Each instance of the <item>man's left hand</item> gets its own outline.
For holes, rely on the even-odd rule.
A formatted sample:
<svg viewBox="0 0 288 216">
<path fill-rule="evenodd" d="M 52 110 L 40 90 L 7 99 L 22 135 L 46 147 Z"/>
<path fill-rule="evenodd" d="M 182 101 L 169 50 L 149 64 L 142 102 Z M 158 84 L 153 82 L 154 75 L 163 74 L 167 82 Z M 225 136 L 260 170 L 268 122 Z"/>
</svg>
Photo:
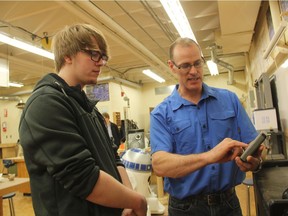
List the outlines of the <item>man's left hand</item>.
<svg viewBox="0 0 288 216">
<path fill-rule="evenodd" d="M 245 162 L 241 160 L 239 156 L 238 155 L 235 159 L 236 163 L 241 171 L 245 172 L 250 171 L 256 171 L 258 169 L 262 162 L 261 154 L 265 147 L 266 146 L 262 145 L 258 148 L 258 150 L 254 155 L 250 156 L 247 157 L 247 161 Z"/>
</svg>

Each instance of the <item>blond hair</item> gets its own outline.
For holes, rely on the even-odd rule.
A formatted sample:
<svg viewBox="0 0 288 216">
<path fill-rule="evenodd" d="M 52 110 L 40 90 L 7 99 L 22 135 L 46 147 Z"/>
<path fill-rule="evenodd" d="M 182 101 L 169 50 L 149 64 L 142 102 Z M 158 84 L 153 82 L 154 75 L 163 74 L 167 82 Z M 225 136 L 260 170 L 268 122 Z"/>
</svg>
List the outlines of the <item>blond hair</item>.
<svg viewBox="0 0 288 216">
<path fill-rule="evenodd" d="M 76 55 L 80 51 L 84 49 L 91 48 L 95 47 L 95 42 L 93 43 L 94 39 L 96 41 L 102 54 L 108 56 L 108 47 L 105 39 L 101 32 L 93 26 L 88 24 L 74 24 L 70 26 L 66 26 L 53 37 L 52 42 L 52 49 L 54 53 L 55 57 L 55 68 L 58 73 L 63 66 L 65 62 L 65 57 L 71 57 Z"/>
</svg>

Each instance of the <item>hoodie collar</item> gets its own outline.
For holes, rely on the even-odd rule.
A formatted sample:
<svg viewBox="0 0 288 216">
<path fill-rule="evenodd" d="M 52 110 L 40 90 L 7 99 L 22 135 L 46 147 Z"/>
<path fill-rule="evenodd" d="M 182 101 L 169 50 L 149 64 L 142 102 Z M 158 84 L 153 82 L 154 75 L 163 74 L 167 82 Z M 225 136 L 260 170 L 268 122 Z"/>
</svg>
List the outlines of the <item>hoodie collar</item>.
<svg viewBox="0 0 288 216">
<path fill-rule="evenodd" d="M 80 85 L 73 86 L 69 86 L 61 77 L 54 73 L 51 73 L 47 75 L 36 85 L 36 87 L 34 91 L 43 86 L 52 86 L 52 87 L 57 89 L 62 92 L 65 96 L 69 98 L 70 97 L 74 98 L 81 106 L 84 109 L 88 112 L 92 112 L 94 108 L 98 101 L 94 101 L 89 99 L 84 91 L 82 90 Z"/>
</svg>

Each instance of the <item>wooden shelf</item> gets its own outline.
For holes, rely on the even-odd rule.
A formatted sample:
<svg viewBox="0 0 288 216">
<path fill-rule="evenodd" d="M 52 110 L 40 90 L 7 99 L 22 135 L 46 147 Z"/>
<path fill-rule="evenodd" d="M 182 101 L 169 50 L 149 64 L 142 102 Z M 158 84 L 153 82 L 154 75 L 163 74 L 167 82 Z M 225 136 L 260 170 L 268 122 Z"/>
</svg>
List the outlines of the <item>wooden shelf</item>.
<svg viewBox="0 0 288 216">
<path fill-rule="evenodd" d="M 9 143 L 7 144 L 0 144 L 0 172 L 7 173 L 7 169 L 4 167 L 2 159 L 10 158 L 11 157 L 15 157 L 17 153 L 17 144 L 15 143 Z"/>
<path fill-rule="evenodd" d="M 23 156 L 19 157 L 14 157 L 6 158 L 4 159 L 12 160 L 15 164 L 17 168 L 17 177 L 20 178 L 29 178 L 29 175 L 26 166 L 25 161 Z M 31 192 L 30 185 L 26 185 L 26 186 L 21 188 L 19 191 L 25 194 L 30 194 Z"/>
</svg>

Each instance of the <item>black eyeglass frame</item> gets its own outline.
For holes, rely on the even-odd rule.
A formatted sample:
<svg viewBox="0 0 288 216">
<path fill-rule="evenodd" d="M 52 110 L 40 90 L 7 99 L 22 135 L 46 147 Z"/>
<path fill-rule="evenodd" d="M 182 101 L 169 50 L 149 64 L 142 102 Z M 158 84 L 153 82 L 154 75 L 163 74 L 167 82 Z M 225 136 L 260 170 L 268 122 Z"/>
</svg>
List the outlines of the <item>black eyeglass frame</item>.
<svg viewBox="0 0 288 216">
<path fill-rule="evenodd" d="M 176 68 L 180 70 L 185 70 L 186 72 L 190 71 L 193 66 L 197 69 L 203 68 L 203 67 L 205 63 L 205 60 L 202 56 L 201 59 L 196 60 L 193 64 L 187 63 L 185 63 L 178 65 L 172 60 L 171 61 Z"/>
<path fill-rule="evenodd" d="M 99 50 L 83 49 L 84 50 L 80 50 L 83 52 L 89 55 L 90 55 L 92 61 L 97 62 L 98 62 L 102 59 L 104 62 L 105 60 L 105 64 L 108 60 L 108 56 L 104 54 Z M 98 55 L 95 55 L 96 54 Z"/>
</svg>

